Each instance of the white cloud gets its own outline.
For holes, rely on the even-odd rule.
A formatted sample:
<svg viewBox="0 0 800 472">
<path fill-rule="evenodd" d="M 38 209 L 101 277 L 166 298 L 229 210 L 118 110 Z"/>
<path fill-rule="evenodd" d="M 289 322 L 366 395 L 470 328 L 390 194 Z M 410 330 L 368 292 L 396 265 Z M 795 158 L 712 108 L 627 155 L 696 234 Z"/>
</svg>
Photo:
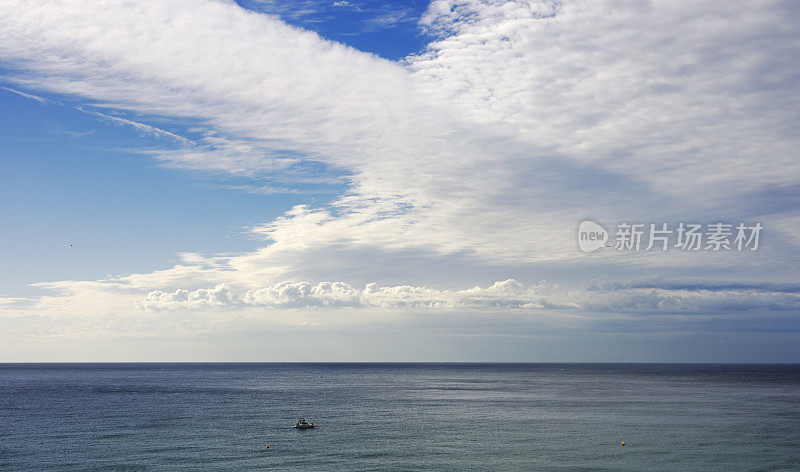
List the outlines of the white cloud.
<svg viewBox="0 0 800 472">
<path fill-rule="evenodd" d="M 41 104 L 45 104 L 50 103 L 50 101 L 40 96 L 20 91 L 12 88 L 6 87 L 0 87 L 0 89 L 35 101 Z"/>
<path fill-rule="evenodd" d="M 108 121 L 120 125 L 124 125 L 131 126 L 143 135 L 148 135 L 160 138 L 167 138 L 175 142 L 185 145 L 194 145 L 194 142 L 182 136 L 177 135 L 163 129 L 127 119 L 121 117 L 108 115 L 95 111 L 85 109 L 81 107 L 76 107 L 76 109 L 82 112 L 96 117 L 102 120 Z"/>
<path fill-rule="evenodd" d="M 232 306 L 271 307 L 538 309 L 564 308 L 594 311 L 698 312 L 720 306 L 787 310 L 796 296 L 769 292 L 679 291 L 656 288 L 544 295 L 513 282 L 467 290 L 437 290 L 416 279 L 392 286 L 355 284 L 352 279 L 375 280 L 403 270 L 419 278 L 435 270 L 439 257 L 461 260 L 483 281 L 486 273 L 509 272 L 525 264 L 570 263 L 579 275 L 584 265 L 697 269 L 758 266 L 769 271 L 798 245 L 796 238 L 758 259 L 716 255 L 581 254 L 575 247 L 574 231 L 579 220 L 660 222 L 675 218 L 705 220 L 753 215 L 732 202 L 751 197 L 754 209 L 770 198 L 754 194 L 793 185 L 800 179 L 796 150 L 798 146 L 798 41 L 790 3 L 673 2 L 648 5 L 632 2 L 433 2 L 422 21 L 439 40 L 400 65 L 286 25 L 275 17 L 249 12 L 230 2 L 206 1 L 81 2 L 64 0 L 38 3 L 11 0 L 0 4 L 0 59 L 19 70 L 8 79 L 29 88 L 71 95 L 99 106 L 200 122 L 204 137 L 184 147 L 147 152 L 168 166 L 254 178 L 291 177 L 293 170 L 310 163 L 347 176 L 348 191 L 327 206 L 296 206 L 282 217 L 253 228 L 253 234 L 269 240 L 259 251 L 229 256 L 192 256 L 170 269 L 91 282 L 69 281 L 38 286 L 61 291 L 41 299 L 31 311 L 56 316 L 129 310 L 142 295 L 150 309 L 226 309 Z M 331 285 L 280 282 L 288 278 L 320 280 L 322 271 L 331 272 Z M 142 131 L 180 136 L 147 124 L 126 120 Z M 391 265 L 375 268 L 374 254 L 395 254 Z M 404 255 L 417 252 L 427 261 L 412 266 Z M 783 267 L 776 277 L 791 278 L 794 273 Z M 776 232 L 793 230 L 796 225 L 776 225 Z M 442 276 L 430 285 L 448 285 Z"/>
<path fill-rule="evenodd" d="M 624 323 L 626 330 L 638 330 L 653 323 L 661 330 L 685 330 L 700 326 L 712 331 L 729 322 L 757 324 L 766 317 L 773 320 L 796 318 L 800 304 L 800 288 L 757 284 L 701 287 L 697 282 L 682 280 L 640 280 L 622 284 L 600 282 L 576 289 L 545 282 L 529 285 L 510 279 L 463 289 L 447 289 L 418 285 L 384 285 L 369 283 L 357 287 L 345 282 L 282 282 L 267 286 L 251 287 L 223 283 L 198 289 L 154 290 L 144 293 L 114 281 L 49 284 L 45 287 L 56 292 L 38 300 L 34 307 L 12 299 L 0 314 L 0 336 L 77 338 L 112 337 L 177 337 L 282 331 L 288 329 L 314 327 L 321 330 L 348 330 L 399 329 L 422 334 L 434 329 L 439 333 L 473 332 L 491 336 L 494 330 L 539 329 L 549 330 L 568 325 L 609 326 L 608 323 Z"/>
<path fill-rule="evenodd" d="M 365 21 L 365 26 L 364 31 L 378 31 L 392 28 L 398 25 L 404 23 L 416 22 L 417 20 L 412 9 L 401 9 L 393 10 L 390 8 L 385 8 L 383 11 L 370 18 Z"/>
<path fill-rule="evenodd" d="M 142 307 L 150 311 L 214 309 L 222 310 L 258 307 L 274 309 L 345 308 L 392 310 L 439 310 L 504 311 L 511 309 L 532 312 L 547 310 L 567 310 L 579 313 L 586 312 L 648 314 L 690 314 L 709 315 L 742 312 L 796 311 L 800 309 L 800 288 L 789 291 L 771 288 L 669 288 L 671 281 L 661 281 L 667 288 L 652 285 L 639 288 L 613 288 L 609 287 L 569 290 L 543 283 L 527 287 L 512 278 L 486 287 L 477 286 L 462 290 L 439 290 L 423 286 L 382 286 L 371 282 L 360 290 L 344 282 L 321 282 L 315 285 L 307 282 L 282 282 L 275 285 L 256 289 L 236 289 L 227 284 L 219 284 L 213 288 L 190 291 L 182 289 L 173 292 L 151 291 L 137 303 Z"/>
<path fill-rule="evenodd" d="M 665 193 L 679 196 L 701 191 L 706 199 L 729 199 L 768 185 L 796 184 L 800 171 L 794 152 L 800 139 L 791 125 L 800 119 L 800 93 L 797 32 L 791 19 L 798 13 L 796 3 L 780 1 L 742 3 L 673 1 L 660 3 L 537 0 L 529 2 L 434 0 L 421 22 L 440 37 L 422 54 L 408 58 L 416 78 L 443 92 L 475 120 L 504 127 L 517 136 L 558 151 L 575 160 L 635 179 Z"/>
<path fill-rule="evenodd" d="M 274 236 L 289 232 L 299 245 L 340 243 L 343 233 L 352 244 L 395 248 L 429 248 L 440 253 L 464 253 L 495 262 L 575 259 L 572 226 L 587 213 L 601 220 L 644 219 L 653 215 L 718 217 L 720 201 L 757 189 L 796 181 L 800 174 L 794 154 L 798 138 L 785 124 L 798 120 L 791 80 L 765 87 L 754 79 L 766 60 L 774 77 L 790 77 L 798 66 L 787 51 L 766 51 L 750 38 L 769 29 L 766 40 L 790 49 L 791 28 L 768 28 L 789 21 L 781 3 L 759 8 L 719 4 L 712 28 L 702 22 L 713 7 L 690 2 L 641 8 L 634 4 L 569 2 L 555 6 L 508 2 L 433 3 L 423 21 L 446 37 L 430 45 L 428 53 L 410 58 L 406 68 L 223 2 L 149 2 L 121 7 L 96 2 L 88 11 L 67 0 L 41 4 L 6 2 L 0 54 L 25 70 L 15 79 L 29 86 L 74 94 L 143 113 L 201 119 L 215 134 L 196 147 L 150 153 L 170 166 L 255 177 L 284 172 L 301 162 L 316 161 L 351 174 L 348 194 L 328 207 L 310 210 L 322 219 L 309 226 L 309 218 L 287 213 L 288 218 L 267 225 Z M 687 184 L 703 185 L 704 202 L 695 202 Z M 718 61 L 706 62 L 709 49 L 721 52 Z M 693 215 L 679 215 L 689 207 Z"/>
</svg>

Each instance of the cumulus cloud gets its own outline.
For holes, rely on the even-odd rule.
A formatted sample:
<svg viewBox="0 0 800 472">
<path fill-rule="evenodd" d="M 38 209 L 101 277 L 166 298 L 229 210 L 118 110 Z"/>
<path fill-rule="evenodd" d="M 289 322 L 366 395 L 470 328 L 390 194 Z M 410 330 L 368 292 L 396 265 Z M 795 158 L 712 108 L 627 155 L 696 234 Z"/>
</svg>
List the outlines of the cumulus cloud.
<svg viewBox="0 0 800 472">
<path fill-rule="evenodd" d="M 546 307 L 541 286 L 525 287 L 514 279 L 508 279 L 484 288 L 478 286 L 463 290 L 439 290 L 422 286 L 384 286 L 374 283 L 368 283 L 361 290 L 342 282 L 321 282 L 315 285 L 307 282 L 282 282 L 272 286 L 246 290 L 233 288 L 227 284 L 220 284 L 211 289 L 200 289 L 192 291 L 181 289 L 172 292 L 152 291 L 138 302 L 142 308 L 156 311 L 178 309 L 226 309 L 250 307 L 279 308 L 333 308 L 396 309 L 444 309 L 517 308 L 538 309 Z M 547 307 L 556 308 L 555 304 Z"/>
<path fill-rule="evenodd" d="M 512 278 L 486 287 L 477 286 L 462 290 L 439 290 L 423 286 L 382 286 L 371 282 L 360 290 L 342 282 L 322 282 L 315 285 L 307 282 L 284 282 L 271 286 L 255 289 L 235 289 L 224 283 L 213 288 L 190 291 L 181 289 L 173 292 L 152 291 L 139 301 L 140 307 L 152 311 L 222 309 L 226 310 L 253 307 L 273 309 L 294 308 L 409 310 L 419 311 L 436 310 L 504 311 L 510 309 L 531 312 L 546 310 L 569 310 L 575 312 L 650 314 L 700 314 L 707 315 L 742 312 L 797 311 L 800 304 L 800 291 L 762 288 L 680 288 L 681 282 L 662 281 L 662 287 L 651 286 L 643 287 L 633 283 L 628 286 L 594 286 L 581 290 L 566 290 L 556 286 L 548 287 L 545 282 L 527 287 Z"/>
<path fill-rule="evenodd" d="M 147 309 L 158 310 L 177 308 L 199 309 L 240 307 L 249 305 L 275 308 L 348 307 L 360 307 L 359 294 L 355 289 L 347 284 L 339 282 L 322 282 L 315 285 L 305 282 L 283 282 L 272 286 L 246 291 L 232 289 L 229 284 L 220 284 L 211 289 L 199 289 L 192 291 L 181 289 L 172 292 L 152 291 L 139 303 Z"/>
</svg>

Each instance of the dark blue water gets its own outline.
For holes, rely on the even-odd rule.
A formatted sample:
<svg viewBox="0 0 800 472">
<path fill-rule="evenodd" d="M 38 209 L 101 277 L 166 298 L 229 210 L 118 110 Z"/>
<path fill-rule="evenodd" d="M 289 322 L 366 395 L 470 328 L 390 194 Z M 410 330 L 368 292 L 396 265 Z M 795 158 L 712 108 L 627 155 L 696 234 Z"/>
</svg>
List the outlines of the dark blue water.
<svg viewBox="0 0 800 472">
<path fill-rule="evenodd" d="M 521 364 L 42 364 L 34 365 L 0 365 L 0 471 L 73 471 L 458 470 L 620 471 L 631 470 L 693 471 L 800 470 L 800 366 Z M 304 431 L 290 428 L 301 415 L 319 427 Z"/>
</svg>

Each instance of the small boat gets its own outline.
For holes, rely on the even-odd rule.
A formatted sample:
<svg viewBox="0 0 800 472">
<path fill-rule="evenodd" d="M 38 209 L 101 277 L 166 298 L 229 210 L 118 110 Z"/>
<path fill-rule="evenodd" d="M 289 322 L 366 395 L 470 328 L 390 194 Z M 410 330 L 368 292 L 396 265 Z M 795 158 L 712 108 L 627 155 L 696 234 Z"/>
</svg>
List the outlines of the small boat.
<svg viewBox="0 0 800 472">
<path fill-rule="evenodd" d="M 299 418 L 297 422 L 293 427 L 293 428 L 302 429 L 307 429 L 314 428 L 316 424 L 307 422 L 304 418 Z"/>
</svg>

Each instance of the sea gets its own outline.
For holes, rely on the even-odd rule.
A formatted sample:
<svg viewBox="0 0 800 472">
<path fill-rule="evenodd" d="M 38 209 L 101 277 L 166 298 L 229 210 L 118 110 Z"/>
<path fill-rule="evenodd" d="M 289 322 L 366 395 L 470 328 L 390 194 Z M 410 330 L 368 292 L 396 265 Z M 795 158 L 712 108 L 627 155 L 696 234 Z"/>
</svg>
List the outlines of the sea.
<svg viewBox="0 0 800 472">
<path fill-rule="evenodd" d="M 631 471 L 800 471 L 800 365 L 574 364 L 493 364 L 365 363 L 125 364 L 0 364 L 0 471 Z M 305 430 L 291 428 L 301 416 L 317 427 Z"/>
</svg>

